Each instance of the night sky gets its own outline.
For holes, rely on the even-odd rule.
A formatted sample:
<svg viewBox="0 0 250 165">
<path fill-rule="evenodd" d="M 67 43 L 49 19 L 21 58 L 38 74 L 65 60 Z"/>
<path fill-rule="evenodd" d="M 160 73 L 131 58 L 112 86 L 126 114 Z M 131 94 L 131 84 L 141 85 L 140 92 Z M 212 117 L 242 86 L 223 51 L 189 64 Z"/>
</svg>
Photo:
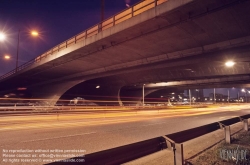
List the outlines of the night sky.
<svg viewBox="0 0 250 165">
<path fill-rule="evenodd" d="M 4 74 L 15 68 L 16 60 L 18 30 L 21 29 L 19 55 L 19 65 L 20 65 L 42 54 L 51 48 L 100 22 L 101 18 L 101 0 L 28 0 L 0 0 L 0 32 L 6 33 L 6 39 L 4 42 L 0 42 L 0 75 Z M 105 19 L 127 8 L 126 3 L 133 5 L 141 0 L 105 0 Z M 32 30 L 36 30 L 40 32 L 40 37 L 33 37 L 28 33 Z M 8 60 L 3 59 L 5 55 L 10 55 L 12 59 Z"/>
</svg>

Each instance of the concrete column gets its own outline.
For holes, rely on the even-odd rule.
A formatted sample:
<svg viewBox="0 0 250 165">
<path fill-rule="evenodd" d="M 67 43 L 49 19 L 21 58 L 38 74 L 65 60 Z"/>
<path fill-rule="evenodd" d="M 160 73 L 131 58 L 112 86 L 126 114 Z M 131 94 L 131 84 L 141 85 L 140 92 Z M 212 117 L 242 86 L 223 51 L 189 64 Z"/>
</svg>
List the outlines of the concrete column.
<svg viewBox="0 0 250 165">
<path fill-rule="evenodd" d="M 32 99 L 39 99 L 32 102 L 38 102 L 38 105 L 45 106 L 54 106 L 58 100 L 67 90 L 80 83 L 84 81 L 82 80 L 74 80 L 70 81 L 71 80 L 67 81 L 57 82 L 53 83 L 44 85 L 35 86 L 31 87 L 30 92 L 32 95 Z"/>
<path fill-rule="evenodd" d="M 118 91 L 118 102 L 120 106 L 123 106 L 123 104 L 120 97 L 120 93 L 121 87 Z"/>
</svg>

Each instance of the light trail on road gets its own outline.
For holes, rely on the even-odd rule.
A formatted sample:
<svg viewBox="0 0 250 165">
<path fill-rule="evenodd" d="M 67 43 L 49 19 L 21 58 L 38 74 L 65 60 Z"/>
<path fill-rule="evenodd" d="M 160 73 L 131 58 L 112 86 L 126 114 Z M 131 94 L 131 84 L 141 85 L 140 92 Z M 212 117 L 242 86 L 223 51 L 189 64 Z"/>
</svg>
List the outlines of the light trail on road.
<svg viewBox="0 0 250 165">
<path fill-rule="evenodd" d="M 220 112 L 227 111 L 236 111 L 249 107 L 245 105 L 240 107 L 238 106 L 223 107 L 211 108 L 204 108 L 182 109 L 166 109 L 150 110 L 142 111 L 144 110 L 139 110 L 132 112 L 123 112 L 125 111 L 115 113 L 111 113 L 107 110 L 105 113 L 95 114 L 64 114 L 41 116 L 27 116 L 19 117 L 21 116 L 3 117 L 1 118 L 0 125 L 1 126 L 0 131 L 7 130 L 26 129 L 45 128 L 49 129 L 50 128 L 56 128 L 75 127 L 96 125 L 111 124 L 131 122 L 138 121 L 142 121 L 149 118 L 154 119 L 168 118 L 179 117 L 203 115 Z M 102 120 L 96 120 L 100 118 Z"/>
<path fill-rule="evenodd" d="M 103 113 L 90 113 L 68 114 L 50 115 L 18 116 L 10 116 L 0 117 L 0 149 L 53 149 L 81 149 L 86 150 L 86 154 L 100 151 L 149 139 L 176 132 L 192 128 L 233 117 L 250 113 L 249 106 L 247 105 L 243 105 L 239 106 L 234 106 L 226 107 L 226 106 L 206 108 L 180 109 L 176 109 L 142 110 L 135 111 L 131 113 L 120 112 L 101 114 Z"/>
</svg>

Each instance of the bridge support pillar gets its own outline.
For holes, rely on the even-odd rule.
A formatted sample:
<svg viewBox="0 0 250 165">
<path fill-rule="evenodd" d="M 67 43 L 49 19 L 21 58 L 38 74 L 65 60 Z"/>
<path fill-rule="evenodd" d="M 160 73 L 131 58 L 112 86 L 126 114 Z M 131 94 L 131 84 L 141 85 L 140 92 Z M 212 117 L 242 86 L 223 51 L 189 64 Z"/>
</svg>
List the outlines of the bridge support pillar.
<svg viewBox="0 0 250 165">
<path fill-rule="evenodd" d="M 30 89 L 30 93 L 32 93 L 32 99 L 34 99 L 34 103 L 39 106 L 54 106 L 59 99 L 67 90 L 80 83 L 84 81 L 82 80 L 67 80 L 69 81 L 56 82 L 44 85 L 45 84 L 41 85 L 35 86 Z"/>
</svg>

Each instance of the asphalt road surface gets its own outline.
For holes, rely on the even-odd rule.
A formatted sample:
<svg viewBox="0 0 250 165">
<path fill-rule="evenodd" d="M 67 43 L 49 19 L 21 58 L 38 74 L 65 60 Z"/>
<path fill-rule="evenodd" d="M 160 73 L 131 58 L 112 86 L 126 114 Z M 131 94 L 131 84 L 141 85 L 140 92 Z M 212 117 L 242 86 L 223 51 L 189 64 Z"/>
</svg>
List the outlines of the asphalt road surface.
<svg viewBox="0 0 250 165">
<path fill-rule="evenodd" d="M 247 114 L 250 114 L 250 110 L 249 105 L 245 104 L 240 106 L 239 105 L 227 107 L 225 106 L 222 107 L 206 108 L 155 110 L 139 111 L 124 113 L 108 113 L 108 112 L 96 114 L 70 114 L 48 115 L 18 116 L 10 116 L 0 117 L 0 164 L 10 164 L 14 165 L 31 164 L 46 164 L 41 162 L 34 162 L 30 163 L 26 162 L 20 162 L 20 158 L 17 156 L 29 158 L 33 155 L 26 153 L 30 151 L 33 152 L 37 151 L 36 156 L 37 156 L 43 152 L 50 151 L 60 152 L 65 150 L 84 151 L 84 154 L 87 154 L 128 144 L 168 134 L 218 121 Z M 12 152 L 18 153 L 22 152 L 22 155 L 18 155 Z M 14 158 L 19 159 L 19 162 L 15 162 Z M 41 159 L 47 158 L 46 155 Z"/>
</svg>

